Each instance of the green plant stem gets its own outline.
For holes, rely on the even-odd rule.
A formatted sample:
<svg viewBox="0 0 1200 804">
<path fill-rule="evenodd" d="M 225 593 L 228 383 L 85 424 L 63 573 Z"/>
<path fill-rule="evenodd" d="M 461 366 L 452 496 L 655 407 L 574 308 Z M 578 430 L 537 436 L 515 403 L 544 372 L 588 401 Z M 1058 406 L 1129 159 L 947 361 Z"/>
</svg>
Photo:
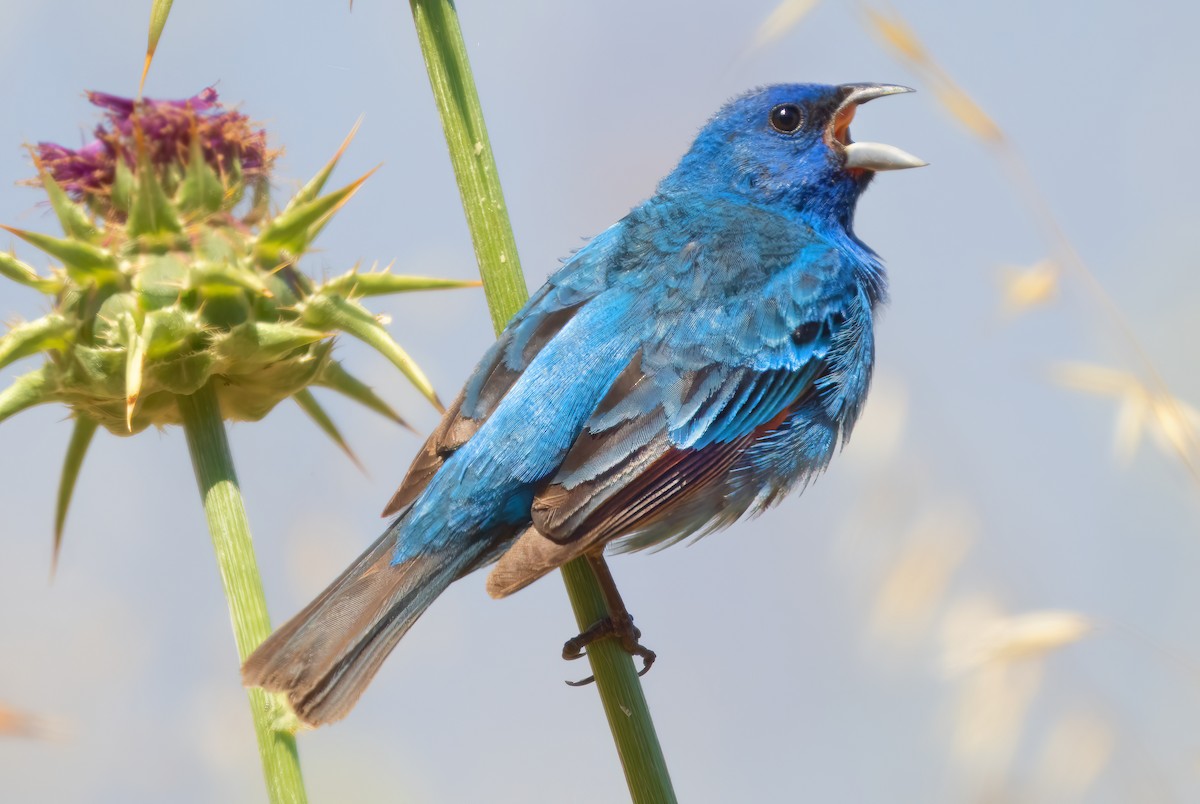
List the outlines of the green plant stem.
<svg viewBox="0 0 1200 804">
<path fill-rule="evenodd" d="M 632 659 L 615 640 L 605 639 L 587 646 L 587 655 L 607 719 L 622 763 L 632 800 L 638 804 L 674 804 L 676 800 L 665 759 L 650 715 L 648 705 Z M 607 605 L 595 574 L 586 559 L 580 558 L 562 566 L 562 574 L 580 632 L 608 615 Z"/>
<path fill-rule="evenodd" d="M 199 487 L 230 612 L 239 659 L 244 660 L 268 635 L 271 629 L 248 522 L 216 393 L 210 382 L 193 395 L 178 398 L 189 450 Z M 247 689 L 270 801 L 276 804 L 303 804 L 307 799 L 301 774 L 295 740 L 292 734 L 273 728 L 277 712 L 277 702 L 260 688 Z"/>
<path fill-rule="evenodd" d="M 443 127 L 482 278 L 494 328 L 498 334 L 529 296 L 522 270 L 478 96 L 454 5 L 450 0 L 409 0 L 419 40 Z"/>
<path fill-rule="evenodd" d="M 451 0 L 410 0 L 415 25 L 446 137 L 495 330 L 499 333 L 528 297 L 505 204 L 455 8 Z M 664 758 L 633 661 L 614 640 L 602 640 L 589 646 L 587 653 L 634 803 L 667 804 L 676 800 Z M 563 576 L 580 631 L 608 614 L 600 587 L 590 566 L 582 557 L 563 567 Z"/>
</svg>

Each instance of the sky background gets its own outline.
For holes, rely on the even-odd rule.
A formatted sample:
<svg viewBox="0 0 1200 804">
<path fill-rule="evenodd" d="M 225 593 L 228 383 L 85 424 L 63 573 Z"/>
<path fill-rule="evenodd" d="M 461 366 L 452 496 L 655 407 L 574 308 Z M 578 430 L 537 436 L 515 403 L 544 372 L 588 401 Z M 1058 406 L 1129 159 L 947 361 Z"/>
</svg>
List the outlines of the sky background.
<svg viewBox="0 0 1200 804">
<path fill-rule="evenodd" d="M 876 386 L 853 442 L 814 486 L 765 515 L 692 546 L 612 561 L 622 591 L 659 662 L 643 681 L 681 802 L 1200 801 L 1200 690 L 1198 486 L 1173 455 L 1146 441 L 1126 460 L 1113 450 L 1117 401 L 1056 385 L 1051 368 L 1067 360 L 1134 370 L 1133 350 L 1075 275 L 1066 273 L 1053 301 L 1017 315 L 1003 312 L 1002 266 L 1032 266 L 1052 251 L 1004 163 L 947 112 L 925 78 L 882 48 L 856 4 L 824 2 L 774 42 L 754 48 L 756 32 L 777 3 L 463 3 L 461 16 L 528 283 L 535 288 L 562 258 L 647 196 L 719 104 L 748 87 L 778 81 L 905 83 L 920 92 L 864 107 L 854 125 L 855 138 L 891 142 L 930 161 L 930 168 L 880 176 L 859 205 L 856 231 L 889 265 L 893 300 L 879 321 Z M 0 799 L 16 802 L 259 802 L 265 797 L 220 585 L 181 431 L 95 439 L 76 491 L 57 577 L 48 584 L 54 493 L 70 429 L 63 407 L 43 406 L 0 424 L 0 703 L 47 719 L 52 739 L 0 738 Z M 1197 366 L 1196 173 L 1197 8 L 1186 3 L 895 3 L 933 56 L 1003 128 L 1091 273 L 1115 300 L 1168 386 L 1183 400 L 1200 400 Z M 149 97 L 186 97 L 212 84 L 287 149 L 277 172 L 278 198 L 319 169 L 361 115 L 365 121 L 336 175 L 346 182 L 382 163 L 301 266 L 319 276 L 378 261 L 406 273 L 469 278 L 476 268 L 435 109 L 404 3 L 178 1 L 146 87 Z M 624 783 L 595 691 L 564 686 L 584 668 L 559 659 L 560 644 L 576 630 L 560 579 L 550 577 L 507 601 L 490 601 L 480 573 L 451 588 L 404 639 L 349 719 L 299 741 L 312 802 L 613 802 L 625 799 Z M 422 440 L 327 393 L 328 405 L 369 472 L 365 477 L 291 404 L 230 431 L 274 621 L 290 617 L 380 533 L 380 512 Z M 148 2 L 0 3 L 0 222 L 48 232 L 56 228 L 37 191 L 14 185 L 32 173 L 23 142 L 84 143 L 97 119 L 82 91 L 135 94 L 144 51 Z M 371 300 L 446 398 L 452 398 L 493 336 L 479 290 Z M 1075 611 L 1091 628 L 1081 640 L 1025 658 L 995 630 L 1006 615 Z M 437 416 L 381 357 L 343 339 L 337 354 L 427 434 Z M 0 319 L 11 323 L 46 312 L 40 295 L 0 282 Z M 1075 621 L 1043 614 L 1045 644 Z M 5 235 L 0 245 L 39 265 L 35 252 Z M 1 384 L 36 365 L 28 360 L 0 373 Z"/>
</svg>

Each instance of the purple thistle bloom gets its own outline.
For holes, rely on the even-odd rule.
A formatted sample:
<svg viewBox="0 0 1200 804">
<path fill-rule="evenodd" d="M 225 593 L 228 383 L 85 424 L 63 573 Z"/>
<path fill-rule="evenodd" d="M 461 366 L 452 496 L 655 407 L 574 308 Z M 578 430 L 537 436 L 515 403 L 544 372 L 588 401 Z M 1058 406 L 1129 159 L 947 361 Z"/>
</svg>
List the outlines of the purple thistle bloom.
<svg viewBox="0 0 1200 804">
<path fill-rule="evenodd" d="M 72 150 L 53 143 L 39 143 L 37 147 L 37 158 L 69 195 L 78 200 L 88 193 L 111 184 L 113 165 L 106 144 L 98 139 L 77 150 Z"/>
<path fill-rule="evenodd" d="M 204 160 L 227 181 L 236 164 L 241 169 L 243 181 L 249 185 L 264 183 L 277 152 L 267 149 L 265 129 L 253 129 L 246 115 L 223 107 L 214 88 L 210 87 L 185 100 L 135 100 L 96 91 L 86 93 L 90 102 L 105 111 L 105 120 L 95 130 L 95 140 L 78 149 L 71 149 L 51 142 L 41 142 L 36 147 L 36 160 L 77 201 L 85 200 L 106 209 L 119 159 L 136 174 L 140 146 L 149 162 L 168 184 L 188 162 L 193 137 L 199 142 Z"/>
</svg>

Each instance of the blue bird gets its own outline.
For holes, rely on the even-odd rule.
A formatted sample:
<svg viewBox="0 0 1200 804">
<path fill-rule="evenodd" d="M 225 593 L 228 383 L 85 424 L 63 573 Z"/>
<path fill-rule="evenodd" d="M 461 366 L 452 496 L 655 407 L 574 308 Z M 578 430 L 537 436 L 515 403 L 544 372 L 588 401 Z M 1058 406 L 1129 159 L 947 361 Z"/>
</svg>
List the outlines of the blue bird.
<svg viewBox="0 0 1200 804">
<path fill-rule="evenodd" d="M 344 718 L 400 638 L 450 583 L 495 562 L 486 586 L 493 598 L 509 595 L 576 557 L 586 556 L 598 570 L 613 614 L 563 648 L 568 658 L 597 637 L 616 636 L 648 665 L 654 655 L 640 644 L 603 563 L 603 550 L 612 540 L 629 550 L 666 545 L 724 527 L 746 514 L 759 513 L 820 472 L 849 435 L 867 395 L 874 355 L 873 315 L 887 293 L 882 262 L 851 231 L 855 204 L 875 172 L 925 164 L 891 145 L 850 141 L 849 125 L 859 103 L 911 89 L 880 84 L 786 85 L 759 88 L 730 101 L 704 126 L 689 151 L 651 197 L 576 253 L 528 300 L 484 357 L 425 445 L 384 513 L 397 516 L 382 536 L 314 601 L 276 632 L 244 663 L 245 683 L 285 694 L 300 720 L 313 726 Z"/>
</svg>

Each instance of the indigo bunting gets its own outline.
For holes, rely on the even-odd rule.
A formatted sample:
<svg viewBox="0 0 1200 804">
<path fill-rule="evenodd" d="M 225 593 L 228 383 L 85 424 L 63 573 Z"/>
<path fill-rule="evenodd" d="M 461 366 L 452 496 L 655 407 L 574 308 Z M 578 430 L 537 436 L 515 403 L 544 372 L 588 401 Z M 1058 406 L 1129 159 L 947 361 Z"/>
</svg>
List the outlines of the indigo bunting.
<svg viewBox="0 0 1200 804">
<path fill-rule="evenodd" d="M 730 101 L 705 125 L 676 168 L 662 180 L 653 196 L 579 250 L 528 300 L 484 357 L 417 457 L 384 513 L 396 517 L 381 537 L 313 602 L 273 634 L 244 664 L 244 682 L 285 694 L 301 721 L 316 726 L 345 716 L 397 642 L 448 584 L 492 563 L 487 590 L 494 598 L 511 594 L 575 557 L 586 556 L 597 568 L 614 616 L 569 643 L 563 654 L 577 654 L 590 639 L 614 635 L 649 663 L 654 655 L 640 645 L 603 564 L 602 552 L 611 541 L 628 550 L 662 546 L 725 527 L 745 514 L 759 513 L 814 477 L 848 437 L 865 400 L 874 357 L 873 313 L 887 293 L 881 260 L 851 231 L 856 201 L 876 172 L 925 164 L 893 146 L 851 141 L 848 128 L 859 103 L 911 89 L 880 84 L 787 85 L 759 88 Z"/>
</svg>

